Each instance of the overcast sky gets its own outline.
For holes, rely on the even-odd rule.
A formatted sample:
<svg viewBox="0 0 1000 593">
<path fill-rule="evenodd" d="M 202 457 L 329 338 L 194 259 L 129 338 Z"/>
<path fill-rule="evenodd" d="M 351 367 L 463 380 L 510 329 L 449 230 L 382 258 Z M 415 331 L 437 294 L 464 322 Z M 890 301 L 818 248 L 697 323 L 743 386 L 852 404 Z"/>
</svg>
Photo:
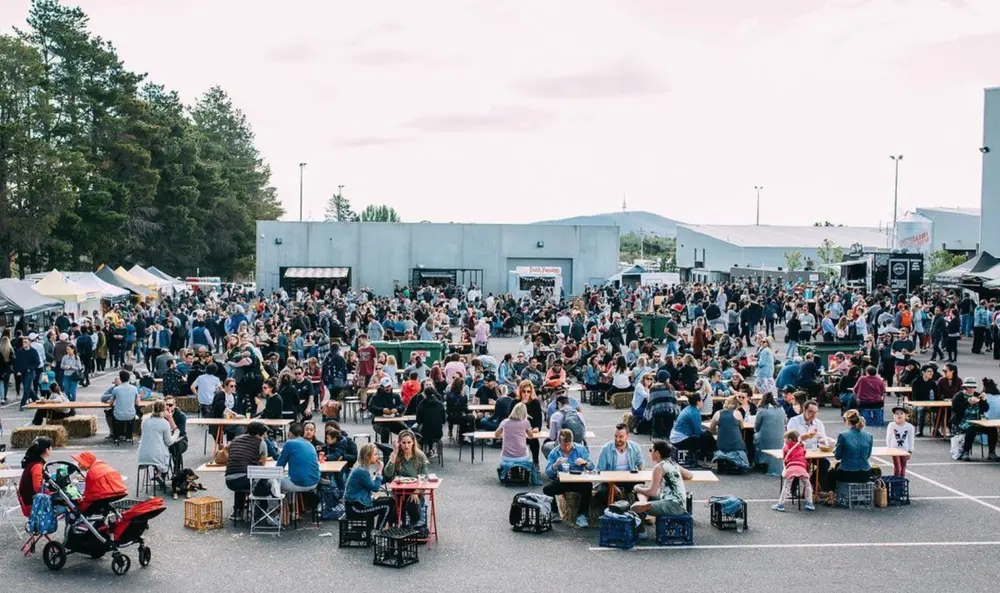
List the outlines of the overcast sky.
<svg viewBox="0 0 1000 593">
<path fill-rule="evenodd" d="M 619 210 L 625 193 L 629 210 L 646 210 L 691 223 L 753 223 L 755 185 L 762 185 L 761 223 L 809 224 L 816 220 L 873 225 L 892 217 L 893 165 L 889 153 L 905 155 L 900 168 L 900 212 L 920 206 L 979 206 L 983 88 L 1000 84 L 1000 0 L 631 0 L 517 1 L 145 0 L 80 0 L 94 32 L 113 41 L 126 65 L 192 100 L 211 85 L 221 84 L 248 115 L 290 220 L 298 218 L 299 162 L 305 161 L 305 218 L 322 218 L 326 200 L 340 183 L 355 206 L 388 203 L 407 221 L 519 222 Z M 22 26 L 30 0 L 1 0 L 0 25 Z"/>
</svg>

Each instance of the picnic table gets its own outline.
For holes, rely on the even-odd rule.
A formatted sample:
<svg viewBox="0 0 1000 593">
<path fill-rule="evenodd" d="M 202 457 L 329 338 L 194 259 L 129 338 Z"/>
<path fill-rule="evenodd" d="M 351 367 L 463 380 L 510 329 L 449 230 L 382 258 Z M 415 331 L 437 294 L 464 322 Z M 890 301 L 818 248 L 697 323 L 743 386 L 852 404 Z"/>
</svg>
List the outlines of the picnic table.
<svg viewBox="0 0 1000 593">
<path fill-rule="evenodd" d="M 910 453 L 902 449 L 886 447 L 873 447 L 871 457 L 910 457 Z M 817 449 L 806 449 L 806 461 L 813 461 L 817 462 L 821 459 L 833 459 L 835 455 L 834 451 L 824 451 Z M 814 496 L 818 495 L 819 491 L 819 486 L 818 482 L 819 478 L 818 463 L 813 464 L 814 486 Z M 762 453 L 777 459 L 783 459 L 783 450 L 779 449 L 765 449 Z"/>
<path fill-rule="evenodd" d="M 970 421 L 971 424 L 979 426 L 986 428 L 1000 428 L 1000 419 L 990 419 L 986 420 L 978 420 Z"/>
<path fill-rule="evenodd" d="M 471 463 L 474 464 L 474 447 L 476 440 L 480 441 L 481 450 L 480 459 L 484 460 L 485 441 L 488 440 L 496 439 L 495 431 L 476 431 L 462 434 L 459 443 L 459 460 L 461 460 L 462 451 L 464 442 L 468 438 L 470 443 Z M 548 431 L 536 431 L 528 438 L 533 439 L 544 439 L 548 437 Z M 587 430 L 584 436 L 585 439 L 595 439 L 596 436 L 594 432 Z"/>
<path fill-rule="evenodd" d="M 906 396 L 912 393 L 912 388 L 908 386 L 897 386 L 893 387 L 886 387 L 886 394 L 895 394 L 897 399 L 897 406 L 901 404 L 904 400 Z"/>
<path fill-rule="evenodd" d="M 932 425 L 932 437 L 936 437 L 944 439 L 949 438 L 948 423 L 952 406 L 951 401 L 940 400 L 934 401 L 915 401 L 904 398 L 903 406 L 910 408 L 925 408 L 934 411 L 934 421 Z"/>
<path fill-rule="evenodd" d="M 342 471 L 346 465 L 346 461 L 327 461 L 319 463 L 320 473 L 338 473 Z M 217 464 L 209 462 L 201 465 L 195 470 L 197 474 L 206 473 L 221 473 L 225 472 L 226 464 Z M 273 460 L 268 460 L 263 467 L 275 467 L 277 463 Z"/>
<path fill-rule="evenodd" d="M 293 423 L 293 419 L 268 419 L 237 417 L 228 419 L 222 418 L 193 418 L 187 420 L 187 425 L 200 425 L 206 427 L 203 445 L 203 454 L 207 454 L 207 444 L 208 434 L 212 426 L 230 427 L 237 426 L 247 426 L 252 422 L 260 422 L 269 427 L 279 427 L 284 431 L 289 425 Z M 220 430 L 216 438 L 216 443 L 221 449 L 224 431 Z"/>
<path fill-rule="evenodd" d="M 608 505 L 612 504 L 614 500 L 615 483 L 627 483 L 638 484 L 652 481 L 653 470 L 642 470 L 635 472 L 613 470 L 615 471 L 603 471 L 576 473 L 568 472 L 558 472 L 559 481 L 563 483 L 608 483 Z M 710 470 L 696 470 L 691 472 L 692 478 L 684 481 L 690 483 L 718 483 L 720 479 Z"/>
<path fill-rule="evenodd" d="M 496 409 L 494 404 L 470 404 L 468 407 L 469 410 L 473 412 L 492 412 Z"/>
<path fill-rule="evenodd" d="M 373 422 L 378 423 L 415 422 L 417 418 L 416 415 L 395 415 L 391 416 L 373 416 Z"/>
<path fill-rule="evenodd" d="M 398 478 L 386 484 L 386 488 L 395 496 L 397 516 L 397 524 L 402 526 L 402 515 L 407 497 L 414 494 L 427 496 L 429 504 L 427 523 L 428 532 L 427 537 L 419 540 L 427 543 L 428 549 L 432 548 L 431 539 L 438 541 L 438 529 L 436 515 L 436 491 L 440 486 L 442 482 L 440 478 L 434 480 L 400 481 Z"/>
</svg>

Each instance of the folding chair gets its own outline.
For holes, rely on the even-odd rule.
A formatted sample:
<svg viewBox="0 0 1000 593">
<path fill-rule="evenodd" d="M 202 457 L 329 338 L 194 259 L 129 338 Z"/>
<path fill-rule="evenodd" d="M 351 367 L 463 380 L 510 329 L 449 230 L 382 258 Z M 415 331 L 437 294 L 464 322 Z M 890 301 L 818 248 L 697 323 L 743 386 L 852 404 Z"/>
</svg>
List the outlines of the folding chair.
<svg viewBox="0 0 1000 593">
<path fill-rule="evenodd" d="M 280 483 L 284 473 L 284 469 L 279 467 L 271 467 L 249 466 L 246 473 L 250 483 L 250 493 L 248 497 L 248 503 L 250 507 L 250 534 L 265 534 L 280 535 L 282 523 L 281 513 L 285 496 L 280 490 Z M 266 494 L 258 494 L 264 490 Z"/>
</svg>

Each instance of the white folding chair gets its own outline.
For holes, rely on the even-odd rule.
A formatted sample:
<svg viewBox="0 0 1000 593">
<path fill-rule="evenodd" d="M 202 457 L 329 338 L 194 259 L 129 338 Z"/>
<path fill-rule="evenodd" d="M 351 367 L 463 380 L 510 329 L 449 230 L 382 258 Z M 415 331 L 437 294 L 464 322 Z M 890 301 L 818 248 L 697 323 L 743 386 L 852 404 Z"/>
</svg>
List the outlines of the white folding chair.
<svg viewBox="0 0 1000 593">
<path fill-rule="evenodd" d="M 16 534 L 20 535 L 24 535 L 25 531 L 25 518 L 23 517 L 17 493 L 18 480 L 20 475 L 20 470 L 0 470 L 0 522 L 10 525 Z"/>
<path fill-rule="evenodd" d="M 249 466 L 247 470 L 247 476 L 250 483 L 250 493 L 248 497 L 248 503 L 250 507 L 250 535 L 263 534 L 280 535 L 281 531 L 284 495 L 281 491 L 280 483 L 284 473 L 284 468 L 278 467 L 271 467 Z M 266 495 L 257 493 L 266 489 Z"/>
</svg>

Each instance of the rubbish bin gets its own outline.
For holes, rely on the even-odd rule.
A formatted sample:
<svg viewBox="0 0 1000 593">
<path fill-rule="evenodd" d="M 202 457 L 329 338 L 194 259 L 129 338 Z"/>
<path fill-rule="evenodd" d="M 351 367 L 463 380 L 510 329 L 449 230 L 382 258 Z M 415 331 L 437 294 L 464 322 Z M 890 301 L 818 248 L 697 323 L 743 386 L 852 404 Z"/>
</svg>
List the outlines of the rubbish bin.
<svg viewBox="0 0 1000 593">
<path fill-rule="evenodd" d="M 402 355 L 400 346 L 400 342 L 392 341 L 374 341 L 370 343 L 376 349 L 380 355 L 383 351 L 388 355 L 394 356 L 398 365 L 400 369 L 404 366 L 403 363 L 406 359 L 402 359 Z"/>
<path fill-rule="evenodd" d="M 811 350 L 814 354 L 814 361 L 821 370 L 829 370 L 829 358 L 838 352 L 842 352 L 849 357 L 852 353 L 861 348 L 861 341 L 848 341 L 826 342 L 819 341 L 813 342 L 800 346 L 800 348 L 807 351 Z"/>
<path fill-rule="evenodd" d="M 670 319 L 668 316 L 660 315 L 655 315 L 652 319 L 652 333 L 647 333 L 646 337 L 652 337 L 655 343 L 661 343 L 665 341 L 665 329 Z M 643 331 L 646 331 L 645 326 Z"/>
<path fill-rule="evenodd" d="M 653 315 L 645 313 L 636 313 L 636 317 L 640 322 L 644 336 L 653 338 L 654 343 L 658 343 L 658 339 L 653 332 Z"/>
<path fill-rule="evenodd" d="M 401 356 L 398 360 L 400 368 L 405 368 L 409 363 L 411 355 L 415 353 L 421 356 L 424 363 L 429 366 L 443 358 L 444 347 L 441 342 L 433 341 L 404 341 L 398 343 L 401 352 Z"/>
</svg>

